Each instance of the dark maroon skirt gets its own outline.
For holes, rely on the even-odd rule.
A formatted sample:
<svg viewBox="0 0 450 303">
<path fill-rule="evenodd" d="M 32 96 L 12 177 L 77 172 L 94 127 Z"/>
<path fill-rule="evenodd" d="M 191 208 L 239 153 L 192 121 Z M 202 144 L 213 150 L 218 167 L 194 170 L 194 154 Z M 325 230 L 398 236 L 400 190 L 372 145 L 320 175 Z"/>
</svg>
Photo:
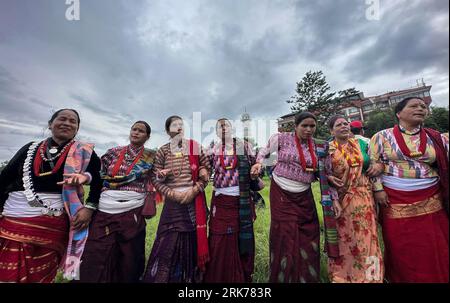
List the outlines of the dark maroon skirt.
<svg viewBox="0 0 450 303">
<path fill-rule="evenodd" d="M 144 218 L 141 214 L 141 207 L 119 214 L 110 214 L 98 211 L 94 215 L 90 227 L 89 234 L 82 258 L 82 262 L 80 268 L 80 282 L 102 283 L 121 282 L 139 282 L 144 271 L 145 261 L 145 243 L 146 223 Z"/>
<path fill-rule="evenodd" d="M 252 282 L 252 276 L 254 269 L 254 250 L 251 254 L 240 255 L 239 250 L 239 196 L 235 197 L 231 196 L 221 195 L 215 196 L 214 191 L 211 203 L 211 211 L 209 223 L 209 239 L 210 261 L 207 265 L 207 268 L 204 281 L 208 283 L 237 283 Z"/>
<path fill-rule="evenodd" d="M 274 283 L 315 283 L 320 282 L 320 228 L 315 203 L 311 189 L 300 193 L 292 193 L 281 189 L 272 179 L 270 191 L 271 222 L 270 233 L 270 277 L 269 282 Z"/>
</svg>

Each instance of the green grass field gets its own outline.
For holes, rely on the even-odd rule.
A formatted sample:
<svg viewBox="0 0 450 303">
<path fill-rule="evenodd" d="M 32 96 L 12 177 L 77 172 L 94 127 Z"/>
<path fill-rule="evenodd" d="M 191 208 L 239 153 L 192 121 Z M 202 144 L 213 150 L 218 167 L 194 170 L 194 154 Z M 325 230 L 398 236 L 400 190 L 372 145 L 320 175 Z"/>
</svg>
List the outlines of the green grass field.
<svg viewBox="0 0 450 303">
<path fill-rule="evenodd" d="M 255 258 L 255 269 L 253 282 L 262 283 L 268 282 L 269 274 L 269 241 L 270 219 L 270 202 L 269 197 L 270 181 L 266 176 L 264 179 L 265 184 L 265 188 L 260 192 L 266 203 L 266 208 L 256 208 L 257 218 L 254 224 L 255 240 L 256 245 L 255 249 L 256 253 Z M 154 218 L 147 220 L 146 251 L 146 259 L 147 261 L 155 238 L 161 212 L 163 205 L 159 204 L 157 207 L 157 214 Z M 322 208 L 320 204 L 320 196 L 319 183 L 315 182 L 312 186 L 320 223 L 322 233 L 323 227 Z M 327 265 L 326 256 L 322 253 L 323 249 L 323 238 L 321 233 L 321 282 L 328 282 L 327 271 Z M 206 189 L 207 202 L 210 203 L 212 188 L 210 184 Z M 61 275 L 62 274 L 57 274 L 56 282 L 65 282 Z M 88 187 L 86 193 L 88 192 Z"/>
<path fill-rule="evenodd" d="M 270 182 L 268 178 L 264 178 L 265 188 L 260 192 L 266 203 L 266 208 L 257 208 L 257 218 L 254 224 L 256 250 L 255 263 L 254 282 L 261 283 L 268 282 L 269 274 L 269 241 L 270 219 L 270 205 L 269 196 Z M 154 218 L 147 221 L 146 257 L 149 256 L 155 237 L 159 220 L 159 216 L 163 206 L 161 203 L 157 208 L 157 216 Z M 320 198 L 319 183 L 317 182 L 313 184 L 313 191 L 316 203 L 321 229 L 323 229 L 322 209 L 320 203 Z M 321 278 L 322 282 L 328 282 L 326 256 L 322 254 L 321 257 Z M 212 188 L 209 184 L 205 191 L 209 206 Z"/>
</svg>

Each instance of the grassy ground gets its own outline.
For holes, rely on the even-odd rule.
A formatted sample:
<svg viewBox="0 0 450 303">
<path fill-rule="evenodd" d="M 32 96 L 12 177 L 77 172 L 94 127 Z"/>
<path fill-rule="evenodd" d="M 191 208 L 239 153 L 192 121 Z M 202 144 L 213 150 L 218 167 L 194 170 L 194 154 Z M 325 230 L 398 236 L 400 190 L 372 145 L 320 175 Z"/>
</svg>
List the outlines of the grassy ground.
<svg viewBox="0 0 450 303">
<path fill-rule="evenodd" d="M 265 208 L 257 208 L 257 218 L 254 224 L 256 250 L 255 263 L 254 282 L 261 283 L 268 282 L 269 274 L 269 241 L 270 219 L 270 203 L 269 196 L 270 182 L 268 178 L 264 178 L 265 187 L 260 193 L 263 197 L 266 203 Z M 161 212 L 163 205 L 160 203 L 157 207 L 157 216 L 147 221 L 146 250 L 146 259 L 147 261 L 155 238 Z M 318 213 L 321 229 L 322 232 L 323 228 L 322 209 L 320 203 L 320 194 L 318 181 L 312 185 L 312 187 Z M 321 255 L 321 282 L 328 282 L 327 271 L 327 264 L 326 257 L 322 252 Z M 206 193 L 208 204 L 210 203 L 212 187 L 208 186 L 206 189 Z M 65 282 L 61 275 L 59 273 L 55 282 Z M 321 234 L 321 252 L 323 251 L 323 238 Z"/>
<path fill-rule="evenodd" d="M 257 218 L 254 224 L 255 238 L 256 248 L 254 281 L 259 283 L 268 282 L 269 274 L 269 241 L 270 219 L 270 203 L 269 196 L 270 182 L 268 178 L 265 178 L 264 181 L 266 186 L 260 193 L 266 202 L 266 208 L 257 208 Z M 146 257 L 150 254 L 151 247 L 154 241 L 159 220 L 159 216 L 162 209 L 162 205 L 158 205 L 157 210 L 157 216 L 147 222 Z M 323 229 L 322 209 L 320 203 L 320 196 L 319 185 L 317 182 L 313 184 L 313 191 L 318 212 L 321 229 Z M 321 278 L 322 282 L 328 282 L 327 273 L 327 267 L 326 256 L 322 254 L 321 257 Z M 210 185 L 206 189 L 206 194 L 209 206 L 212 189 Z"/>
</svg>

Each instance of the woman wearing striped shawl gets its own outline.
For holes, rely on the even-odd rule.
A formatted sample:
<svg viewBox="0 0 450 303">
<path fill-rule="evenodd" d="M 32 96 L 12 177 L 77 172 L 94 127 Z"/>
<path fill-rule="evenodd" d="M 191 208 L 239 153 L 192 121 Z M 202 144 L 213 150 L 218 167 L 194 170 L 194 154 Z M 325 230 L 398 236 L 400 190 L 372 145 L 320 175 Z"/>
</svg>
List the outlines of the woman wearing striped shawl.
<svg viewBox="0 0 450 303">
<path fill-rule="evenodd" d="M 203 191 L 209 179 L 209 162 L 201 147 L 193 140 L 184 139 L 183 120 L 178 116 L 171 116 L 166 120 L 165 128 L 171 139 L 169 143 L 162 146 L 157 152 L 154 163 L 155 176 L 151 178 L 154 186 L 165 198 L 164 206 L 162 211 L 155 241 L 152 248 L 143 282 L 159 283 L 176 282 L 190 283 L 202 281 L 206 265 L 209 260 L 209 256 L 206 227 L 206 217 L 207 213 L 205 196 Z"/>
</svg>

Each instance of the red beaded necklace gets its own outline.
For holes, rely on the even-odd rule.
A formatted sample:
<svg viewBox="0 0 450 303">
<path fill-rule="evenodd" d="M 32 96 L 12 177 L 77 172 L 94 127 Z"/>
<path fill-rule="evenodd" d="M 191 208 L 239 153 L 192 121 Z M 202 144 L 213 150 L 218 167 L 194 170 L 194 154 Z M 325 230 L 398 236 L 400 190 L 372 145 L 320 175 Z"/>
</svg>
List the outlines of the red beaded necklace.
<svg viewBox="0 0 450 303">
<path fill-rule="evenodd" d="M 40 169 L 43 161 L 42 155 L 43 151 L 47 149 L 47 139 L 40 144 L 40 145 L 36 154 L 35 158 L 33 162 L 33 169 L 35 176 L 41 177 L 44 176 L 50 175 L 55 173 L 59 170 L 63 163 L 69 151 L 71 146 L 74 142 L 73 140 L 66 144 L 66 145 L 62 154 L 60 155 L 58 160 L 56 164 L 51 171 L 40 173 Z"/>
<path fill-rule="evenodd" d="M 308 138 L 308 145 L 309 151 L 312 161 L 312 167 L 307 167 L 306 162 L 301 144 L 299 139 L 297 135 L 294 133 L 295 140 L 300 160 L 300 163 L 302 167 L 305 172 L 314 172 L 317 166 L 317 159 L 314 150 L 313 144 L 313 140 L 310 138 Z"/>
<path fill-rule="evenodd" d="M 395 125 L 393 129 L 394 136 L 402 153 L 406 156 L 413 158 L 422 156 L 425 153 L 427 141 L 426 133 L 424 129 L 422 127 L 420 130 L 420 142 L 418 151 L 412 153 L 406 144 L 406 143 L 401 133 L 401 131 L 398 125 Z"/>
<path fill-rule="evenodd" d="M 223 169 L 228 170 L 232 170 L 236 168 L 238 161 L 238 159 L 236 151 L 236 145 L 234 141 L 233 146 L 233 159 L 230 164 L 232 165 L 226 166 L 225 165 L 224 159 L 225 149 L 225 144 L 222 144 L 222 151 L 219 155 L 221 165 Z"/>
</svg>

